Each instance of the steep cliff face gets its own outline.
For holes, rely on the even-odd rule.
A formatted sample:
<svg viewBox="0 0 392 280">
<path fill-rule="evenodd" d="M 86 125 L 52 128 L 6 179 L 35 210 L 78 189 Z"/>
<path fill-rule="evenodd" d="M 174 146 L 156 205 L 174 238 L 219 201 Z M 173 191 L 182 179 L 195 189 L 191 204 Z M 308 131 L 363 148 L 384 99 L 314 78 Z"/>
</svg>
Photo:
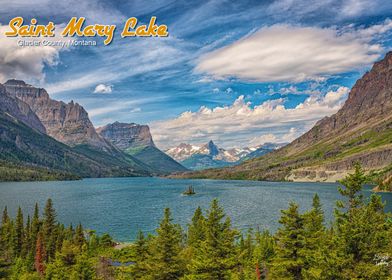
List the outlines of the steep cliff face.
<svg viewBox="0 0 392 280">
<path fill-rule="evenodd" d="M 382 170 L 390 168 L 392 164 L 392 51 L 386 55 L 384 59 L 374 64 L 371 70 L 355 83 L 344 106 L 333 116 L 322 119 L 309 131 L 288 145 L 276 151 L 256 159 L 247 161 L 240 165 L 235 167 L 196 173 L 185 175 L 189 177 L 269 180 L 326 181 L 334 181 L 343 177 L 351 170 L 356 162 L 360 162 L 366 170 Z"/>
<path fill-rule="evenodd" d="M 46 129 L 47 134 L 52 137 L 61 142 L 71 146 L 75 146 L 81 144 L 87 144 L 104 150 L 106 149 L 110 149 L 108 143 L 97 134 L 94 127 L 89 118 L 87 113 L 82 106 L 72 101 L 67 104 L 63 102 L 51 99 L 45 89 L 34 87 L 18 80 L 9 80 L 4 85 L 7 91 L 13 96 L 28 104 L 38 117 Z"/>
<path fill-rule="evenodd" d="M 106 126 L 97 129 L 97 132 L 103 137 L 108 140 L 114 145 L 120 149 L 125 150 L 130 148 L 134 148 L 148 146 L 155 146 L 148 125 L 141 125 L 133 123 L 126 123 L 114 122 L 116 123 L 106 125 Z"/>
<path fill-rule="evenodd" d="M 5 85 L 0 87 L 0 159 L 3 163 L 20 165 L 27 168 L 45 168 L 50 171 L 72 173 L 82 177 L 137 176 L 149 176 L 152 172 L 151 167 L 130 155 L 123 152 L 98 135 L 89 119 L 86 111 L 78 104 L 71 102 L 67 104 L 58 101 L 52 100 L 44 89 L 39 89 L 18 80 L 10 80 Z"/>
<path fill-rule="evenodd" d="M 186 171 L 187 169 L 157 148 L 154 143 L 148 125 L 141 125 L 133 123 L 122 123 L 116 122 L 97 129 L 98 133 L 116 147 L 132 156 L 151 167 L 156 173 L 165 174 L 182 171 Z"/>
<path fill-rule="evenodd" d="M 326 138 L 332 138 L 342 133 L 358 129 L 365 128 L 375 125 L 380 121 L 390 118 L 392 109 L 392 51 L 386 55 L 384 59 L 375 63 L 371 70 L 355 83 L 349 94 L 349 97 L 341 109 L 335 114 L 330 117 L 326 117 L 318 122 L 311 130 L 293 142 L 290 146 L 290 148 L 300 149 L 310 144 L 314 144 L 320 141 L 325 141 Z"/>
<path fill-rule="evenodd" d="M 26 103 L 14 97 L 7 92 L 5 87 L 0 83 L 0 111 L 4 112 L 18 120 L 23 122 L 27 125 L 36 130 L 42 133 L 46 133 L 45 128 L 37 116 Z"/>
</svg>

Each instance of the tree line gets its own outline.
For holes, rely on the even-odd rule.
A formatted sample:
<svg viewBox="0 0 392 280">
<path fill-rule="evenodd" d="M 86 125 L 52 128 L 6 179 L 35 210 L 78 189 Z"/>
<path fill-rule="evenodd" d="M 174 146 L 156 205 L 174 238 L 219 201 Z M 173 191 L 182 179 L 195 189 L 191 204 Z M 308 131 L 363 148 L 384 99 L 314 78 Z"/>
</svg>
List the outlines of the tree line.
<svg viewBox="0 0 392 280">
<path fill-rule="evenodd" d="M 115 249 L 109 235 L 97 236 L 94 232 L 83 230 L 81 225 L 66 228 L 56 221 L 56 216 L 51 200 L 47 202 L 42 219 L 38 214 L 38 205 L 32 219 L 25 222 L 20 208 L 14 220 L 9 217 L 5 208 L 1 228 L 1 244 L 2 276 L 11 279 L 153 279 L 162 280 L 185 279 L 257 279 L 391 279 L 392 231 L 392 222 L 390 214 L 384 212 L 384 206 L 380 196 L 373 194 L 366 199 L 361 191 L 367 179 L 360 166 L 356 166 L 355 172 L 342 180 L 339 190 L 343 200 L 336 202 L 334 221 L 327 225 L 325 221 L 321 203 L 317 193 L 314 197 L 311 209 L 301 213 L 297 204 L 291 201 L 287 210 L 282 210 L 279 229 L 273 234 L 267 231 L 249 230 L 244 233 L 234 228 L 217 200 L 213 200 L 208 211 L 197 208 L 186 230 L 172 220 L 170 209 L 165 209 L 163 217 L 155 234 L 144 235 L 141 231 L 134 243 L 121 249 Z"/>
</svg>

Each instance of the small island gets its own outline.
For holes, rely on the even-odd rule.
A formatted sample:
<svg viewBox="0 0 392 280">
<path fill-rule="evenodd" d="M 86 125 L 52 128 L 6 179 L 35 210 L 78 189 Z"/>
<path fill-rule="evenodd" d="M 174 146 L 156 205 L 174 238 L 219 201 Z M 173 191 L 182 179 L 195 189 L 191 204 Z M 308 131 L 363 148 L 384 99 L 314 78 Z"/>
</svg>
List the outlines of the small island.
<svg viewBox="0 0 392 280">
<path fill-rule="evenodd" d="M 196 194 L 193 187 L 191 186 L 189 186 L 187 190 L 186 190 L 181 194 L 186 195 L 194 195 Z"/>
</svg>

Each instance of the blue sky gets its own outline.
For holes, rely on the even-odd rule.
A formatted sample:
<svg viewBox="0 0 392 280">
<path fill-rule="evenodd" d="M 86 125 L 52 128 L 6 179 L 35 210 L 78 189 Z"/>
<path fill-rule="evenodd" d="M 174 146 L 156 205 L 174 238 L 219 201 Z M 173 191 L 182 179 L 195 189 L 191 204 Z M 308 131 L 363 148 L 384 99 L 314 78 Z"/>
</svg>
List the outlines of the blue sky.
<svg viewBox="0 0 392 280">
<path fill-rule="evenodd" d="M 95 126 L 100 126 L 113 121 L 148 123 L 158 146 L 165 149 L 181 143 L 203 143 L 211 139 L 226 148 L 258 145 L 267 142 L 287 142 L 307 131 L 318 119 L 336 112 L 341 106 L 354 82 L 391 48 L 392 3 L 388 1 L 351 0 L 347 1 L 324 0 L 318 1 L 287 0 L 273 1 L 110 1 L 86 0 L 57 1 L 41 0 L 33 1 L 16 0 L 3 3 L 0 15 L 0 83 L 12 78 L 23 79 L 36 86 L 45 87 L 53 98 L 67 102 L 74 100 L 86 108 Z M 51 20 L 60 27 L 73 16 L 86 17 L 88 24 L 117 24 L 114 41 L 107 47 L 98 39 L 98 46 L 65 48 L 19 48 L 14 40 L 3 35 L 9 20 L 16 16 L 22 16 L 27 20 L 35 16 L 42 25 Z M 143 23 L 148 22 L 151 16 L 157 16 L 157 22 L 169 26 L 168 38 L 120 38 L 120 31 L 127 18 L 136 17 Z"/>
</svg>

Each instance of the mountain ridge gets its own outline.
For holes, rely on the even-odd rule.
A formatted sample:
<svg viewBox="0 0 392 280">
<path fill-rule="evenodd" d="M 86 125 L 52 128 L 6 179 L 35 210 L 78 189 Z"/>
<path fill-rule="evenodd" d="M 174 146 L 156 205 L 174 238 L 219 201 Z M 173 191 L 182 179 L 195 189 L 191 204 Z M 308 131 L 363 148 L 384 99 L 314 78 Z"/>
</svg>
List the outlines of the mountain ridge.
<svg viewBox="0 0 392 280">
<path fill-rule="evenodd" d="M 313 128 L 286 146 L 264 156 L 251 160 L 246 161 L 238 166 L 206 171 L 189 173 L 180 176 L 190 178 L 205 178 L 267 180 L 320 181 L 335 181 L 340 179 L 353 169 L 354 163 L 359 162 L 368 171 L 377 172 L 386 171 L 392 162 L 392 53 L 390 51 L 383 59 L 375 63 L 372 68 L 355 83 L 349 94 L 348 98 L 342 107 L 336 114 L 324 118 L 317 122 Z"/>
<path fill-rule="evenodd" d="M 218 147 L 211 139 L 207 144 L 195 145 L 183 143 L 173 148 L 166 150 L 167 153 L 186 167 L 192 170 L 200 170 L 210 168 L 229 166 L 238 164 L 244 160 L 252 158 L 258 155 L 267 153 L 277 148 L 279 144 L 266 143 L 262 145 L 255 147 L 236 148 L 226 149 Z"/>
</svg>

